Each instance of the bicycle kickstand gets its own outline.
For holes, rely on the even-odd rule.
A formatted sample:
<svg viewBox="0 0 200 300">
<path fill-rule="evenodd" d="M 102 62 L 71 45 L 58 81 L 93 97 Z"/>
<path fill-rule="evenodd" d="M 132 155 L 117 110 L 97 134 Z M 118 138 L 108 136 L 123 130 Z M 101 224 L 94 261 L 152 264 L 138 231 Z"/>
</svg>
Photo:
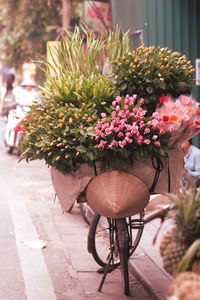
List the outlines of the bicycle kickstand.
<svg viewBox="0 0 200 300">
<path fill-rule="evenodd" d="M 98 292 L 101 292 L 103 285 L 107 275 L 109 272 L 110 267 L 112 259 L 112 255 L 109 255 L 108 263 L 107 264 L 104 271 L 103 276 L 98 289 Z"/>
</svg>

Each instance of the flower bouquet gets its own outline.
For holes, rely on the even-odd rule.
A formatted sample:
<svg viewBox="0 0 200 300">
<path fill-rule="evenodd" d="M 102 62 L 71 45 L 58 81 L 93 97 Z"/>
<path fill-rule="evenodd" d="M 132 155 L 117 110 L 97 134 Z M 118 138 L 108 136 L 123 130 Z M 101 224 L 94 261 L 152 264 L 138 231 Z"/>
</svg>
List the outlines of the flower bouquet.
<svg viewBox="0 0 200 300">
<path fill-rule="evenodd" d="M 111 63 L 112 71 L 113 75 L 111 79 L 115 85 L 120 95 L 124 96 L 127 94 L 131 95 L 136 94 L 140 97 L 146 100 L 145 105 L 147 110 L 147 114 L 150 115 L 155 111 L 160 97 L 166 95 L 175 98 L 182 94 L 190 94 L 194 80 L 193 77 L 194 69 L 191 63 L 186 56 L 178 52 L 174 52 L 168 48 L 164 48 L 151 46 L 151 47 L 140 46 L 136 50 L 119 57 Z"/>
<path fill-rule="evenodd" d="M 82 175 L 82 167 L 86 165 L 91 179 L 94 175 L 93 163 L 97 161 L 102 173 L 106 170 L 115 170 L 129 172 L 139 177 L 150 188 L 155 177 L 160 174 L 156 192 L 163 192 L 168 190 L 167 185 L 168 171 L 176 162 L 174 178 L 179 179 L 183 164 L 181 151 L 176 149 L 169 150 L 177 145 L 177 129 L 182 135 L 185 122 L 189 125 L 198 123 L 197 115 L 183 119 L 180 127 L 172 128 L 163 123 L 164 108 L 168 102 L 160 103 L 159 99 L 166 95 L 179 100 L 174 100 L 176 109 L 180 100 L 179 95 L 191 93 L 193 67 L 183 54 L 171 51 L 167 48 L 141 47 L 131 52 L 128 41 L 128 35 L 120 33 L 120 44 L 115 42 L 119 39 L 119 30 L 114 33 L 110 32 L 108 38 L 96 37 L 90 31 L 86 32 L 87 38 L 87 48 L 85 52 L 81 47 L 83 41 L 78 28 L 74 33 L 68 32 L 63 36 L 63 40 L 56 50 L 57 59 L 56 66 L 59 71 L 53 75 L 49 70 L 49 63 L 46 70 L 47 79 L 42 89 L 42 102 L 34 105 L 28 114 L 28 118 L 19 126 L 24 128 L 24 138 L 22 146 L 23 153 L 20 159 L 43 159 L 56 171 L 73 176 L 80 179 L 88 175 L 86 170 Z M 101 75 L 101 65 L 108 59 L 111 69 Z M 175 179 L 170 183 L 174 192 L 179 184 L 173 186 Z M 186 107 L 193 107 L 192 98 Z M 187 133 L 192 130 L 192 126 L 188 126 Z M 193 112 L 188 112 L 189 117 Z M 84 186 L 80 184 L 82 190 Z"/>
<path fill-rule="evenodd" d="M 101 119 L 97 122 L 96 129 L 96 140 L 98 144 L 97 148 L 99 149 L 100 159 L 104 164 L 104 168 L 110 168 L 125 171 L 131 166 L 132 166 L 135 160 L 141 160 L 149 156 L 159 157 L 167 155 L 168 147 L 168 131 L 165 132 L 159 128 L 159 120 L 152 116 L 146 117 L 146 111 L 141 107 L 146 104 L 144 98 L 138 99 L 136 95 L 131 96 L 127 95 L 124 97 L 118 96 L 115 101 L 112 102 L 112 105 L 108 113 L 101 113 Z"/>
<path fill-rule="evenodd" d="M 164 132 L 169 132 L 170 134 L 169 136 L 168 147 L 175 147 L 180 146 L 183 142 L 192 138 L 192 137 L 200 132 L 200 114 L 199 103 L 190 95 L 181 95 L 175 100 L 170 97 L 161 97 L 159 102 L 163 104 L 158 107 L 153 115 L 157 120 L 159 124 L 159 128 Z"/>
</svg>

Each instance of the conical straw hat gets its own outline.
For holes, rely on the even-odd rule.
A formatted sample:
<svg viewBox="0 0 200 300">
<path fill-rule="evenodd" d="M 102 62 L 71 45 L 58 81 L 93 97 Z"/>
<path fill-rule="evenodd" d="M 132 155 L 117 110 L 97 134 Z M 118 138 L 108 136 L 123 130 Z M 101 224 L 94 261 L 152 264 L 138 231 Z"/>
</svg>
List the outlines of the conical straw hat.
<svg viewBox="0 0 200 300">
<path fill-rule="evenodd" d="M 141 212 L 148 203 L 149 199 L 149 191 L 147 186 L 137 177 L 129 173 L 116 171 L 108 171 L 94 177 L 88 185 L 86 192 L 87 199 L 88 203 L 95 212 L 99 214 L 107 217 L 118 218 L 122 218 L 130 216 Z"/>
</svg>

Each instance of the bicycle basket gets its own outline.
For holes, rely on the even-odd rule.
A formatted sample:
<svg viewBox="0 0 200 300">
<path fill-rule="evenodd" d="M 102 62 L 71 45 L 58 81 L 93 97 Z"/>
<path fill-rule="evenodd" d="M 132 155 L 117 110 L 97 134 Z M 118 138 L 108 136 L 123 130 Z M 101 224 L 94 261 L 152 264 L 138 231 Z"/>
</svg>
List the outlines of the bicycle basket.
<svg viewBox="0 0 200 300">
<path fill-rule="evenodd" d="M 149 192 L 148 188 L 145 183 L 135 176 L 129 173 L 116 171 L 109 171 L 101 174 L 93 178 L 89 184 L 86 190 L 86 194 L 88 203 L 95 212 L 99 214 L 107 217 L 118 218 L 122 218 L 130 216 L 141 212 L 148 203 L 149 199 Z"/>
</svg>

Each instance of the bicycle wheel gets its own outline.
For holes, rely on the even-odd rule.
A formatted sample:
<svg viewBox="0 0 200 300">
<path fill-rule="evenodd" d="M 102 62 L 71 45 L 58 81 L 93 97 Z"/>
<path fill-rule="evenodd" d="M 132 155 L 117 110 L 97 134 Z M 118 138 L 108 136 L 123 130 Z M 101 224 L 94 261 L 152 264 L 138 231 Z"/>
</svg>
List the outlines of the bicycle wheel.
<svg viewBox="0 0 200 300">
<path fill-rule="evenodd" d="M 92 220 L 89 231 L 88 238 L 88 250 L 92 255 L 97 264 L 104 268 L 106 267 L 111 252 L 111 248 L 113 248 L 114 255 L 113 256 L 112 267 L 116 267 L 120 265 L 120 261 L 114 250 L 114 249 L 117 245 L 116 238 L 116 231 L 112 229 L 115 226 L 112 219 L 107 218 L 98 214 L 95 214 Z"/>
<path fill-rule="evenodd" d="M 111 247 L 116 248 L 117 239 L 116 238 L 116 231 L 111 229 L 116 225 L 113 223 L 113 219 L 108 219 L 105 217 L 95 214 L 90 226 L 88 237 L 88 251 L 92 254 L 95 261 L 101 266 L 105 268 L 107 264 L 108 257 L 111 251 Z M 143 226 L 141 222 L 143 216 L 143 212 L 139 214 L 134 216 L 127 219 L 129 238 L 129 258 L 137 247 L 141 238 L 143 230 Z M 114 255 L 115 253 L 113 265 L 115 267 L 119 266 L 120 262 L 119 256 L 117 256 L 117 253 L 114 248 Z M 112 245 L 110 244 L 112 239 Z"/>
<path fill-rule="evenodd" d="M 83 218 L 85 222 L 86 222 L 89 226 L 94 215 L 94 212 L 93 211 L 87 203 L 88 202 L 81 202 L 79 203 L 80 207 L 80 211 Z"/>
<path fill-rule="evenodd" d="M 128 226 L 126 222 L 126 219 L 116 219 L 116 229 L 118 245 L 118 248 L 120 260 L 120 264 L 122 281 L 123 289 L 125 295 L 129 295 L 129 281 L 128 264 L 128 260 L 130 255 L 129 242 L 129 237 Z"/>
</svg>

